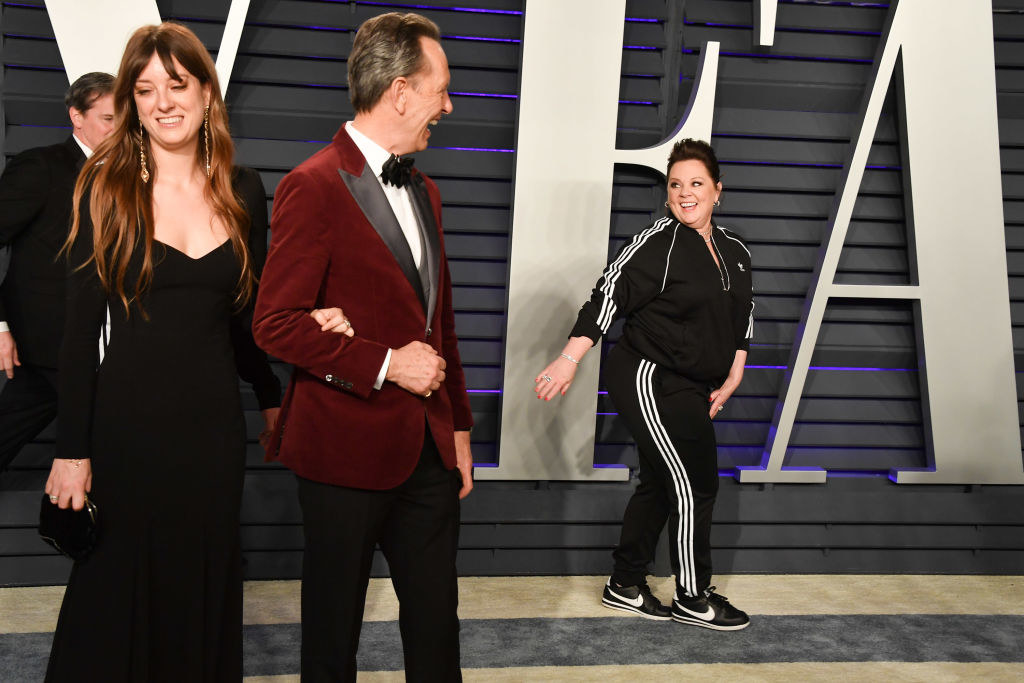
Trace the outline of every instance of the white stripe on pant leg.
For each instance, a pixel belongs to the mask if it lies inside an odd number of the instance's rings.
[[[672,477],[677,494],[679,513],[676,541],[676,551],[679,559],[680,573],[679,583],[691,596],[697,593],[695,568],[693,562],[693,500],[692,491],[684,468],[657,410],[653,388],[653,376],[656,366],[648,361],[641,361],[646,365],[640,394],[642,410],[650,433],[660,452]]]
[[[680,575],[677,579],[684,587],[688,587],[691,582],[689,569],[681,551],[681,533],[684,519],[683,508],[685,500],[680,483],[681,478],[677,470],[676,465],[666,453],[665,445],[660,440],[661,434],[651,427],[650,411],[657,412],[647,405],[651,395],[647,387],[650,383],[650,376],[655,370],[654,364],[642,359],[638,367],[636,378],[636,391],[639,406],[649,433],[670,474],[676,494],[679,519],[677,526],[676,551]]]
[[[660,453],[672,478],[676,493],[679,521],[677,528],[676,549],[678,555],[680,571],[679,581],[686,592],[693,596],[697,593],[695,569],[693,561],[693,501],[692,490],[680,458],[660,419],[654,397],[652,378],[656,366],[649,361],[641,360],[637,375],[636,385],[638,400],[646,426]],[[687,552],[684,553],[684,541]]]

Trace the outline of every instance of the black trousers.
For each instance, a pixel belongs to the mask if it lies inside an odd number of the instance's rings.
[[[301,673],[304,683],[356,681],[356,661],[366,593],[374,550],[378,544],[385,556],[400,605],[399,620],[407,681],[444,682],[461,681],[456,565],[460,511],[458,493],[462,483],[457,470],[446,470],[428,430],[418,465],[407,481],[392,490],[374,491],[341,487],[298,478],[298,495],[303,514],[305,545],[303,564]]]
[[[24,446],[31,441],[57,416],[56,370],[27,364],[14,368],[14,377],[6,381],[0,393],[0,471],[5,470]]]
[[[715,436],[709,414],[708,387],[664,370],[624,349],[619,345],[609,354],[605,375],[608,391],[619,413],[624,419],[638,446],[640,482],[626,508],[619,545],[613,553],[614,565],[613,580],[622,585],[634,585],[644,582],[662,529],[667,523],[671,566],[676,578],[677,595],[696,595],[709,586],[712,573],[710,543],[712,512],[718,489],[717,452]]]

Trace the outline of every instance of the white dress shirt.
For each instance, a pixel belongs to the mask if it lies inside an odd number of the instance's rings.
[[[421,265],[423,249],[419,225],[412,204],[412,200],[408,186],[398,188],[383,181],[380,177],[383,165],[392,154],[361,132],[350,121],[345,124],[347,132],[364,157],[370,170],[383,190],[405,236],[417,268]],[[389,349],[374,386],[375,389],[380,389],[383,384],[390,362],[392,350]]]

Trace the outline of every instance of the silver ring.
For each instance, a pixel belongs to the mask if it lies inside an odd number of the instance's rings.
[[[552,379],[551,377],[547,375],[543,375],[542,378],[545,381],[550,383],[551,381],[552,383]]]
[[[723,409],[725,407],[720,405],[718,408],[718,412],[721,412]]]
[[[58,500],[58,496],[53,495],[49,495],[49,499],[51,503],[56,503]]]

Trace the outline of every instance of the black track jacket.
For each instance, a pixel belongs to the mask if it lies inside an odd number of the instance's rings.
[[[619,343],[657,365],[700,383],[720,383],[728,374],[737,350],[748,350],[753,328],[751,258],[745,243],[734,233],[713,223],[712,242],[722,268],[717,267],[702,238],[696,231],[667,216],[659,219],[624,244],[598,280],[589,301],[582,306],[570,336],[587,336],[596,343],[617,317],[626,316],[623,335]]]

